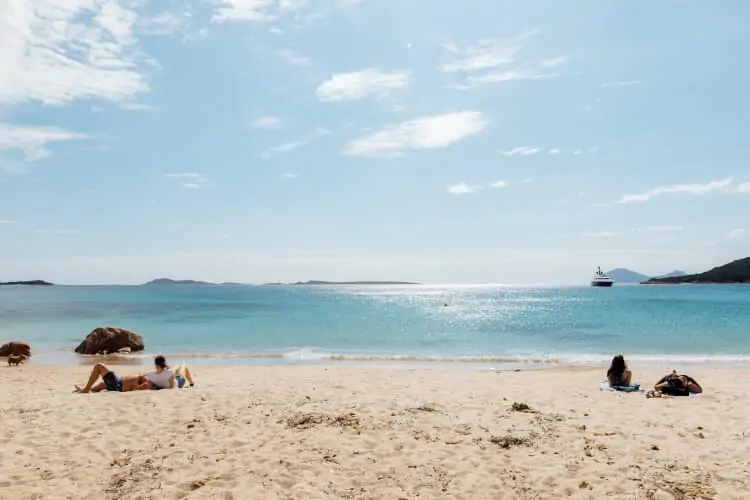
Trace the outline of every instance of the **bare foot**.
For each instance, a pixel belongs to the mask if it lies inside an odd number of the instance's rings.
[[[90,391],[87,391],[81,388],[77,385],[75,385],[75,389],[74,392],[79,393],[87,393]]]

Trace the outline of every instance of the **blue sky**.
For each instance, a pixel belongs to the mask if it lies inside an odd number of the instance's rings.
[[[750,222],[750,66],[748,62],[750,3],[740,1],[650,0],[505,1],[501,0],[223,0],[186,2],[133,0],[8,0],[0,8],[0,279],[44,278],[63,283],[136,283],[156,277],[257,282],[306,279],[405,279],[436,283],[585,283],[597,265],[660,273],[679,268],[695,272],[748,254]]]

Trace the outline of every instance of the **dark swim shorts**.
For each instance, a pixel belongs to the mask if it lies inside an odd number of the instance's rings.
[[[114,372],[110,371],[103,376],[103,380],[105,384],[108,391],[122,392],[122,378],[118,377]]]

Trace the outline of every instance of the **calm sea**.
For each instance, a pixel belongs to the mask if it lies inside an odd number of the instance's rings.
[[[598,363],[619,352],[644,361],[745,363],[750,361],[750,286],[618,286],[608,289],[578,287],[454,286],[168,286],[94,286],[0,287],[0,341],[27,340],[35,351],[34,362],[74,363],[78,358],[71,351],[96,325],[122,326],[140,333],[146,341],[146,359],[155,353],[219,362],[268,363],[336,361],[464,361],[493,366],[511,363]]]

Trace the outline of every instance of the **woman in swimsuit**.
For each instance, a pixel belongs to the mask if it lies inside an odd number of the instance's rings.
[[[148,373],[145,377],[152,385],[154,389],[170,389],[176,387],[183,388],[187,382],[192,388],[194,385],[191,372],[185,364],[179,365],[176,369],[172,370],[167,364],[164,356],[160,355],[154,359],[155,370]]]
[[[631,384],[632,374],[625,361],[623,355],[616,355],[613,359],[610,367],[607,372],[607,379],[610,387],[621,386],[630,386]]]

